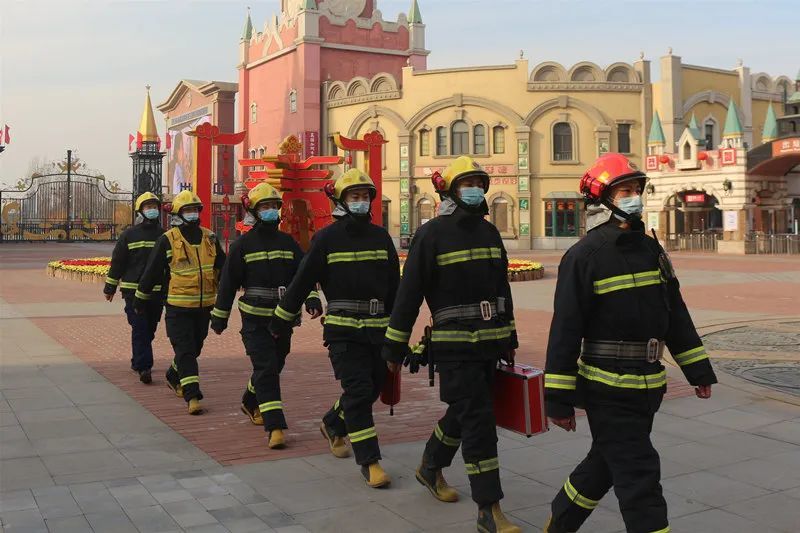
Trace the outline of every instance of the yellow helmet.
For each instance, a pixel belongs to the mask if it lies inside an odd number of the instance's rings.
[[[337,200],[341,201],[346,191],[349,189],[357,187],[362,188],[368,188],[373,199],[377,193],[377,190],[372,179],[367,175],[358,169],[352,168],[346,172],[335,181],[332,188],[328,187],[326,191],[330,195]]]
[[[255,209],[260,202],[269,201],[276,201],[282,204],[282,198],[280,193],[271,185],[267,183],[260,183],[248,192],[248,209]]]
[[[202,209],[203,207],[202,203],[198,196],[189,190],[184,190],[173,198],[171,212],[174,215],[178,215],[181,209],[190,206],[196,206]]]
[[[437,172],[433,174],[432,179],[436,192],[445,193],[451,192],[452,185],[459,179],[474,176],[478,176],[482,178],[484,189],[487,192],[489,188],[489,176],[474,159],[468,156],[460,156],[441,173]]]
[[[142,194],[136,198],[135,203],[135,211],[140,211],[143,204],[150,201],[155,201],[160,205],[161,203],[160,199],[153,193],[148,191]]]

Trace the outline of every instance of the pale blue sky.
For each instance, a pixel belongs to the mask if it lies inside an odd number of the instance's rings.
[[[151,84],[154,105],[163,101],[181,78],[237,81],[238,44],[247,4],[251,6],[254,25],[260,29],[280,4],[279,0],[183,1],[83,1],[65,0],[45,2],[0,0],[0,124],[11,124],[12,143],[0,157],[0,182],[12,183],[25,174],[32,157],[58,159],[71,147],[90,165],[127,187],[130,183],[130,161],[127,154],[127,136],[136,130],[144,99],[144,84]],[[586,59],[604,66],[617,61],[633,61],[642,50],[653,63],[656,77],[658,58],[670,47],[688,63],[731,69],[741,57],[753,72],[764,71],[773,76],[784,74],[793,78],[800,66],[800,16],[797,0],[600,1],[478,0],[419,0],[427,35],[430,68],[512,63],[522,48],[532,64],[551,59],[567,65]],[[409,8],[412,0],[377,0],[385,18],[392,20]],[[164,119],[156,111],[160,126]]]

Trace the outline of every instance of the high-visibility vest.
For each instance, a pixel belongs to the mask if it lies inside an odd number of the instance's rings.
[[[191,245],[183,236],[178,227],[165,232],[171,246],[170,273],[170,279],[167,297],[167,303],[174,306],[188,308],[213,306],[216,300],[217,286],[217,278],[214,268],[216,253],[215,235],[209,230],[201,227],[203,234],[200,245]]]

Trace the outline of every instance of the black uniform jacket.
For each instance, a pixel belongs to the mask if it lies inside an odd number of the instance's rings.
[[[489,320],[479,318],[452,320],[433,327],[430,347],[436,360],[484,360],[495,359],[518,347],[510,288],[507,276],[508,257],[498,230],[480,215],[472,214],[459,207],[450,215],[438,216],[422,226],[414,235],[403,271],[403,275],[387,333],[383,358],[397,363],[403,359],[423,298],[433,313],[448,306],[478,305],[483,301],[496,302],[498,297],[505,297],[505,313]]]
[[[253,287],[275,289],[282,287],[288,287],[297,271],[304,254],[296,242],[289,234],[279,231],[277,224],[268,224],[258,221],[251,230],[241,236],[231,245],[227,259],[223,268],[212,316],[224,319],[229,318],[236,292],[241,287],[246,289]],[[278,298],[274,297],[244,295],[238,299],[239,309],[244,313],[254,316],[272,317]],[[317,292],[312,292],[310,297],[318,298]]]
[[[118,287],[125,298],[133,296],[138,287],[139,281],[147,263],[148,258],[158,239],[164,232],[158,221],[146,220],[123,231],[118,240],[113,250],[109,272],[106,279],[104,290],[104,294],[114,294]],[[159,292],[160,287],[155,292]]]
[[[137,292],[137,299],[142,295],[149,295],[153,290],[154,286],[160,283],[163,278],[164,293],[168,292],[169,280],[169,267],[172,253],[170,241],[166,235],[160,235],[150,255],[146,266],[139,283],[139,288]],[[188,243],[195,246],[200,246],[203,237],[202,230],[198,225],[183,224],[179,227],[181,233]],[[214,238],[216,249],[216,256],[214,266],[215,271],[220,272],[225,262],[226,254],[222,249],[218,239]],[[177,310],[191,310],[191,308],[173,307]]]
[[[545,381],[546,414],[558,418],[570,416],[575,405],[580,405],[581,382],[592,382],[592,386],[610,392],[635,394],[644,390],[666,388],[666,378],[663,366],[660,362],[632,361],[623,363],[618,359],[593,359],[591,365],[579,360],[583,339],[607,341],[635,341],[662,340],[692,385],[715,384],[716,378],[708,357],[680,293],[678,280],[661,271],[659,267],[660,248],[657,242],[646,235],[640,222],[627,231],[612,221],[591,231],[564,254],[559,269],[554,304],[554,312],[548,341]]]
[[[357,220],[347,214],[314,234],[309,250],[302,260],[298,271],[274,314],[280,321],[273,319],[273,323],[280,329],[293,322],[299,314],[302,302],[318,282],[327,301],[340,300],[355,300],[365,302],[375,299],[384,302],[384,312],[374,315],[338,311],[324,317],[324,342],[352,342],[379,345],[383,342],[389,314],[393,307],[400,276],[398,255],[390,236],[384,228],[365,221]]]

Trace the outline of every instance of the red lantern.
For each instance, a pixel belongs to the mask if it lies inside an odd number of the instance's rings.
[[[661,155],[659,159],[660,163],[665,164],[669,164],[670,160],[670,158],[668,155],[664,154],[665,155]]]
[[[708,158],[708,153],[706,152],[702,152],[698,153],[698,160],[701,161],[706,161]]]

